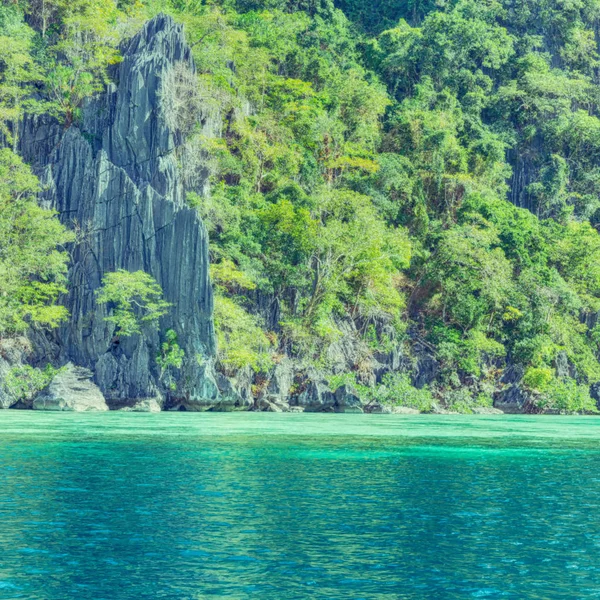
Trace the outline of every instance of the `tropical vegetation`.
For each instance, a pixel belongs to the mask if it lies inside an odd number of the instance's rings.
[[[285,354],[304,365],[332,371],[332,349],[351,332],[358,348],[355,364],[348,367],[358,385],[374,386],[370,367],[376,355],[400,348],[409,357],[418,343],[433,355],[440,368],[431,388],[413,400],[429,407],[434,400],[459,408],[488,405],[507,364],[523,365],[523,384],[541,408],[569,411],[594,411],[588,389],[600,381],[600,235],[600,105],[598,32],[600,0],[338,0],[18,0],[0,6],[0,129],[5,148],[0,153],[0,336],[12,335],[34,322],[53,327],[66,315],[56,301],[64,286],[70,233],[33,200],[39,185],[17,155],[19,124],[27,113],[49,113],[68,127],[77,125],[85,98],[103,89],[120,57],[118,45],[157,12],[168,12],[184,24],[198,73],[174,72],[172,83],[180,100],[170,113],[185,132],[188,156],[208,157],[212,183],[210,195],[188,189],[187,203],[198,211],[209,230],[221,369],[229,373],[246,368],[265,373]],[[124,335],[138,331],[130,309],[132,295],[143,274],[107,276],[101,302],[118,292],[119,325]],[[147,319],[167,308],[155,287]],[[405,394],[408,379],[391,375],[387,385]],[[198,106],[218,128],[201,127]]]

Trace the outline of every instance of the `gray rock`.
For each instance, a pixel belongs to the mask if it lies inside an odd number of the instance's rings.
[[[285,412],[289,412],[289,406],[286,404],[281,404],[276,402],[272,402],[265,398],[259,398],[256,405],[259,410],[265,412],[275,412],[280,413]]]
[[[33,409],[38,410],[83,412],[88,411],[105,411],[110,410],[100,390],[91,380],[92,374],[90,370],[69,363],[63,369],[52,381],[33,401]]]
[[[520,385],[525,372],[523,365],[517,364],[509,364],[500,379],[500,384],[505,384],[503,388],[494,395],[494,399],[493,408],[498,410],[502,413],[511,414],[522,414],[534,411],[535,404],[533,396]]]
[[[415,370],[412,383],[417,389],[421,389],[427,385],[431,384],[436,378],[439,372],[439,364],[437,360],[428,353],[425,352],[418,355],[417,358]]]
[[[280,363],[275,366],[272,376],[267,387],[266,394],[268,398],[273,400],[278,399],[281,401],[287,401],[294,379],[294,372],[293,363],[289,358],[284,358]]]
[[[290,393],[294,379],[294,362],[288,358],[284,358],[273,370],[269,382],[264,390],[255,401],[255,409],[260,411],[275,412],[290,412]]]
[[[335,391],[335,411],[341,413],[363,413],[363,403],[360,398],[357,391],[349,385],[343,385]]]
[[[388,406],[378,402],[373,402],[365,405],[364,410],[365,413],[374,414],[392,414],[392,409]]]
[[[590,394],[592,398],[596,401],[596,405],[599,410],[600,408],[600,382],[596,382],[598,383],[593,383],[590,387]]]
[[[519,385],[515,383],[508,386],[496,394],[494,398],[494,407],[504,413],[511,414],[522,414],[531,412],[534,405],[532,396]]]
[[[385,375],[389,373],[411,373],[414,369],[413,360],[407,355],[405,345],[400,345],[390,352],[375,352],[373,366],[377,383],[381,383]]]
[[[574,363],[572,362],[564,351],[560,351],[557,355],[554,361],[554,365],[556,370],[556,374],[558,378],[562,379],[569,378],[578,379],[578,372],[576,367]]]
[[[302,408],[307,412],[332,412],[335,410],[336,400],[335,394],[330,390],[326,381],[314,373],[309,375],[308,379],[303,390],[295,399],[294,405]]]
[[[348,371],[362,358],[364,348],[360,337],[357,333],[355,323],[350,319],[338,319],[334,322],[341,334],[338,339],[333,342],[327,349],[327,362],[332,366],[332,370],[337,373]]]
[[[85,105],[81,122],[66,129],[48,116],[26,118],[20,137],[20,153],[40,177],[44,187],[40,202],[57,210],[63,223],[78,230],[80,242],[69,249],[73,259],[69,274],[68,294],[63,298],[71,319],[51,335],[59,353],[57,364],[74,363],[93,370],[95,380],[109,403],[117,406],[125,400],[163,396],[174,403],[183,398],[188,406],[214,406],[219,395],[213,373],[215,338],[212,319],[213,301],[208,269],[208,235],[196,211],[185,206],[185,189],[178,165],[178,153],[184,140],[181,132],[170,127],[167,113],[171,91],[161,86],[178,61],[194,71],[194,65],[181,26],[165,15],[158,15],[122,48],[123,61],[115,68],[114,79],[117,83]],[[149,272],[162,287],[165,299],[174,305],[157,326],[146,324],[141,335],[115,340],[115,327],[104,319],[113,307],[96,303],[96,292],[105,274],[120,269]],[[186,358],[178,373],[176,393],[161,381],[156,361],[164,332],[173,328]],[[206,188],[208,170],[198,184],[200,192]]]
[[[126,406],[118,410],[125,412],[143,412],[156,413],[161,412],[162,408],[157,398],[147,398],[145,399],[141,399],[136,402],[131,406]]]
[[[524,375],[525,371],[524,366],[520,364],[510,364],[504,371],[500,379],[500,383],[505,384],[513,384],[517,383],[521,381]]]
[[[170,411],[177,410],[181,411],[202,412],[211,410],[218,411],[229,411],[235,409],[234,405],[227,399],[222,399],[215,377],[215,373],[212,367],[212,363],[206,362],[200,366],[200,374],[198,382],[196,384],[201,386],[198,393],[193,395],[189,394],[182,397],[179,393],[175,396],[169,398],[166,403],[165,408]]]
[[[230,410],[248,410],[253,407],[254,403],[249,387],[243,374],[237,379],[229,378],[220,373],[216,373],[216,379],[217,384],[220,393],[220,397],[218,405],[221,409],[227,406],[231,406]]]

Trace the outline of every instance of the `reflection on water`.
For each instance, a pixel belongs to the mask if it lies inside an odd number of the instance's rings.
[[[586,418],[224,414],[106,414],[102,415],[52,414],[0,411],[0,599],[82,600],[240,598],[273,600],[317,598],[391,599],[448,598],[574,599],[600,596],[600,420]]]

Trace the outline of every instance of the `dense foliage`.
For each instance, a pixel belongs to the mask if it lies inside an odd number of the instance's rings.
[[[23,332],[31,322],[54,326],[66,317],[66,309],[54,303],[60,293],[65,290],[67,254],[61,247],[74,237],[60,224],[53,213],[38,206],[34,195],[38,188],[38,182],[16,154],[6,148],[0,150],[0,337]]]
[[[101,89],[119,58],[118,45],[152,15],[165,10],[184,23],[197,66],[197,75],[176,69],[167,85],[176,90],[170,125],[186,133],[181,158],[190,205],[197,208],[210,231],[221,367],[228,372],[246,367],[265,372],[286,353],[304,364],[332,370],[332,348],[350,335],[358,339],[355,364],[348,367],[360,383],[371,383],[370,358],[403,346],[406,353],[417,343],[431,351],[442,368],[430,392],[451,407],[488,405],[507,363],[524,365],[524,384],[541,406],[563,411],[592,409],[588,386],[600,381],[600,330],[595,317],[600,309],[600,126],[597,31],[600,20],[600,0],[450,0],[341,0],[335,5],[329,0],[76,0],[23,0],[0,8],[0,119],[5,140],[13,145],[23,111],[49,111],[68,125],[76,124],[83,99]],[[213,185],[209,196],[195,187],[195,174],[208,155]],[[41,282],[62,271],[60,254],[55,255],[54,271],[41,274]],[[387,385],[404,391],[409,382],[398,377]],[[39,255],[49,254],[50,236]],[[430,405],[430,395],[418,401]]]
[[[125,337],[141,333],[141,328],[144,323],[157,323],[160,317],[167,313],[171,305],[163,299],[162,289],[152,276],[143,271],[131,272],[122,269],[117,271],[106,274],[102,281],[102,285],[97,292],[97,304],[107,304],[112,308],[105,320],[115,325],[115,335]],[[163,360],[169,349],[168,346],[163,348]],[[176,342],[176,338],[167,341]]]

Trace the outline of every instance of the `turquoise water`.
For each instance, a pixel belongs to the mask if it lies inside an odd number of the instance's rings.
[[[600,418],[263,414],[64,414],[0,411],[0,599],[82,600],[256,598],[262,600],[313,599],[455,599],[474,598],[553,599],[600,598]]]

